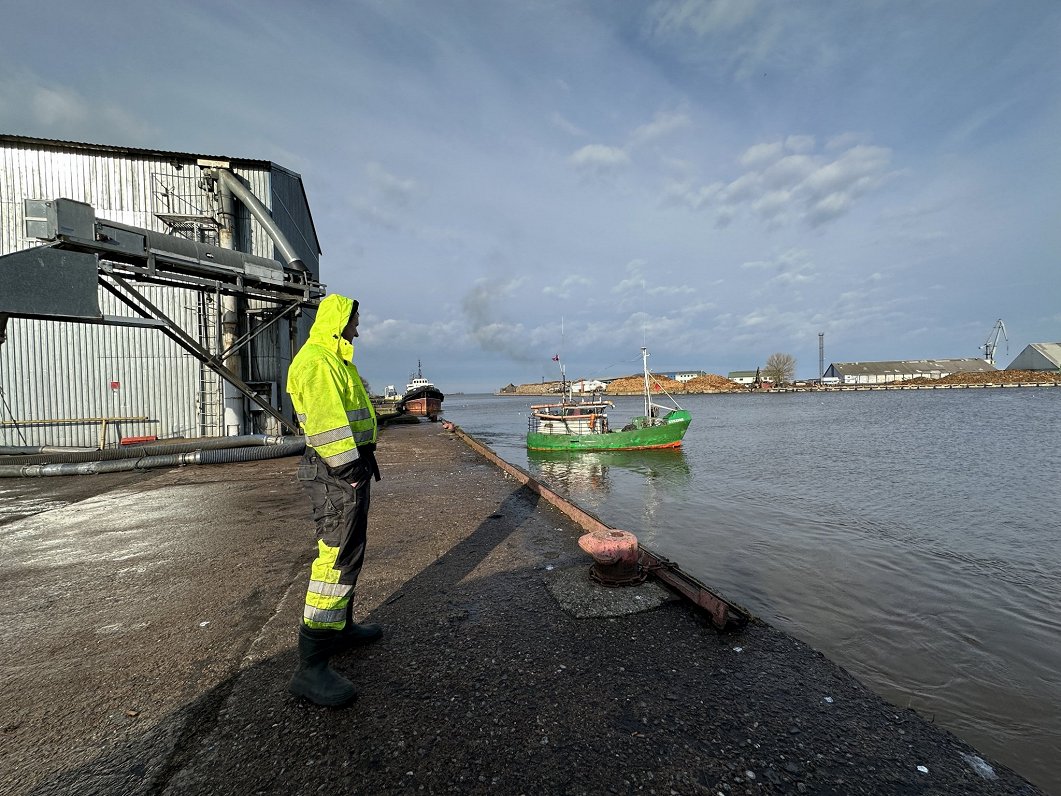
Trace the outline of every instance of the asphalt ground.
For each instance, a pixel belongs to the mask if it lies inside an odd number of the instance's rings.
[[[818,652],[756,620],[735,634],[720,635],[692,608],[651,583],[622,591],[595,586],[573,522],[434,423],[388,427],[377,452],[384,480],[373,487],[368,551],[357,594],[357,616],[384,624],[384,639],[332,662],[359,687],[359,700],[344,710],[315,707],[286,693],[296,662],[296,631],[314,545],[308,505],[294,478],[297,459],[123,474],[0,481],[0,794],[176,794],[447,793],[550,794],[1034,794],[1042,791],[913,712],[888,704]]]

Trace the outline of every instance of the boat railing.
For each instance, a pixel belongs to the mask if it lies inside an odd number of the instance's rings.
[[[537,404],[531,405],[530,410],[537,411],[549,409],[557,409],[572,410],[573,414],[584,413],[590,411],[602,412],[614,407],[614,403],[609,400],[577,403],[569,402],[560,402],[544,404]]]
[[[608,427],[606,414],[552,415],[545,415],[538,413],[532,413],[528,418],[528,431],[534,433],[584,435],[602,433],[606,432]]]

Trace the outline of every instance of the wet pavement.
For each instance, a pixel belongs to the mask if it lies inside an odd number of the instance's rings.
[[[883,702],[818,652],[758,621],[735,634],[718,635],[699,613],[651,582],[624,591],[595,586],[573,522],[434,423],[388,427],[378,449],[383,481],[373,486],[368,554],[357,592],[357,616],[385,624],[384,639],[333,661],[361,692],[353,707],[333,711],[299,701],[285,691],[296,662],[295,640],[314,539],[307,506],[293,477],[297,459],[124,474],[0,481],[0,794],[588,793],[729,794],[757,793],[990,794],[1039,793],[1031,785],[914,713]]]

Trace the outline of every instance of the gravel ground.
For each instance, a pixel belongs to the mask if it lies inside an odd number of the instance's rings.
[[[718,635],[696,611],[646,583],[641,595],[615,597],[615,615],[587,615],[570,607],[588,583],[588,559],[577,546],[579,528],[433,423],[388,428],[379,450],[384,480],[374,488],[369,550],[358,592],[359,615],[385,624],[385,638],[333,662],[359,686],[360,699],[343,711],[318,708],[287,695],[285,686],[295,665],[294,641],[305,581],[303,568],[275,560],[256,589],[254,616],[263,616],[253,633],[232,625],[243,652],[215,683],[186,690],[161,717],[61,767],[28,772],[31,785],[10,793],[289,794],[329,793],[670,794],[1033,794],[1041,791],[918,715],[886,703],[813,649],[757,621],[736,634]],[[290,518],[289,556],[305,565],[310,557],[308,522]],[[143,674],[163,681],[174,664],[161,657]],[[276,493],[279,473],[257,484]],[[281,474],[290,479],[295,461],[285,459]],[[240,498],[253,504],[256,494],[244,488]]]

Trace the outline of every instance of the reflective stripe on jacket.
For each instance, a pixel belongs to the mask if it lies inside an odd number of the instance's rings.
[[[340,335],[350,318],[354,303],[349,298],[335,294],[324,297],[320,305],[308,339],[292,361],[288,372],[287,389],[308,444],[332,470],[355,461],[358,457],[357,446],[376,442],[377,424],[370,400],[353,363],[354,346]]]

